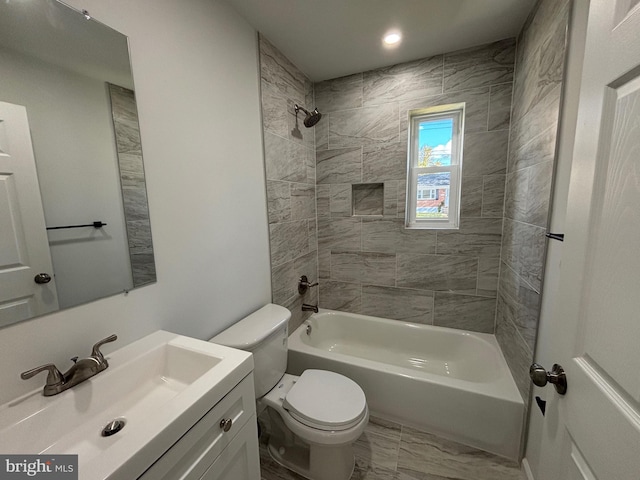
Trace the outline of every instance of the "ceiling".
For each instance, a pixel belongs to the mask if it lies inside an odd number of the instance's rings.
[[[516,36],[537,0],[224,0],[270,41],[314,82],[426,57]],[[394,48],[383,47],[382,36],[390,30],[401,30],[403,37],[401,44]]]

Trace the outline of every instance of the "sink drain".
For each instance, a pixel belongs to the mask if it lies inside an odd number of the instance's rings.
[[[123,418],[117,418],[108,423],[102,430],[101,435],[104,437],[108,437],[113,435],[117,433],[123,429],[127,421]]]

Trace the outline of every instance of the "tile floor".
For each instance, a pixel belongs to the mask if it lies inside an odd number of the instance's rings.
[[[377,418],[371,417],[368,426],[355,445],[356,467],[351,480],[522,480],[518,464],[500,457],[395,423]],[[261,480],[304,480],[302,477],[280,466],[269,457],[266,447],[269,432],[265,432],[262,436],[260,444]]]

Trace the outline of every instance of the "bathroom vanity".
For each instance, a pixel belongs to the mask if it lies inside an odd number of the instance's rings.
[[[260,476],[253,377],[253,357],[246,352],[162,331],[158,331],[107,355],[109,369],[55,396],[44,397],[40,389],[0,406],[0,454],[39,454],[53,458],[61,454],[77,454],[79,478],[83,480],[180,479],[237,479],[258,480]],[[114,424],[120,425],[112,435],[103,436],[104,428]]]

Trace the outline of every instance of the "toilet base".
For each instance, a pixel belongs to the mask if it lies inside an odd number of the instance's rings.
[[[333,445],[324,445],[305,441],[286,427],[279,413],[270,407],[268,410],[271,429],[267,448],[272,459],[281,465],[310,480],[348,480],[354,471],[355,459],[352,443]]]
[[[349,480],[353,473],[355,466],[355,460],[352,445],[345,445],[339,447],[333,446],[306,445],[298,439],[293,443],[285,446],[275,438],[269,440],[268,449],[271,458],[281,465],[310,480]]]

